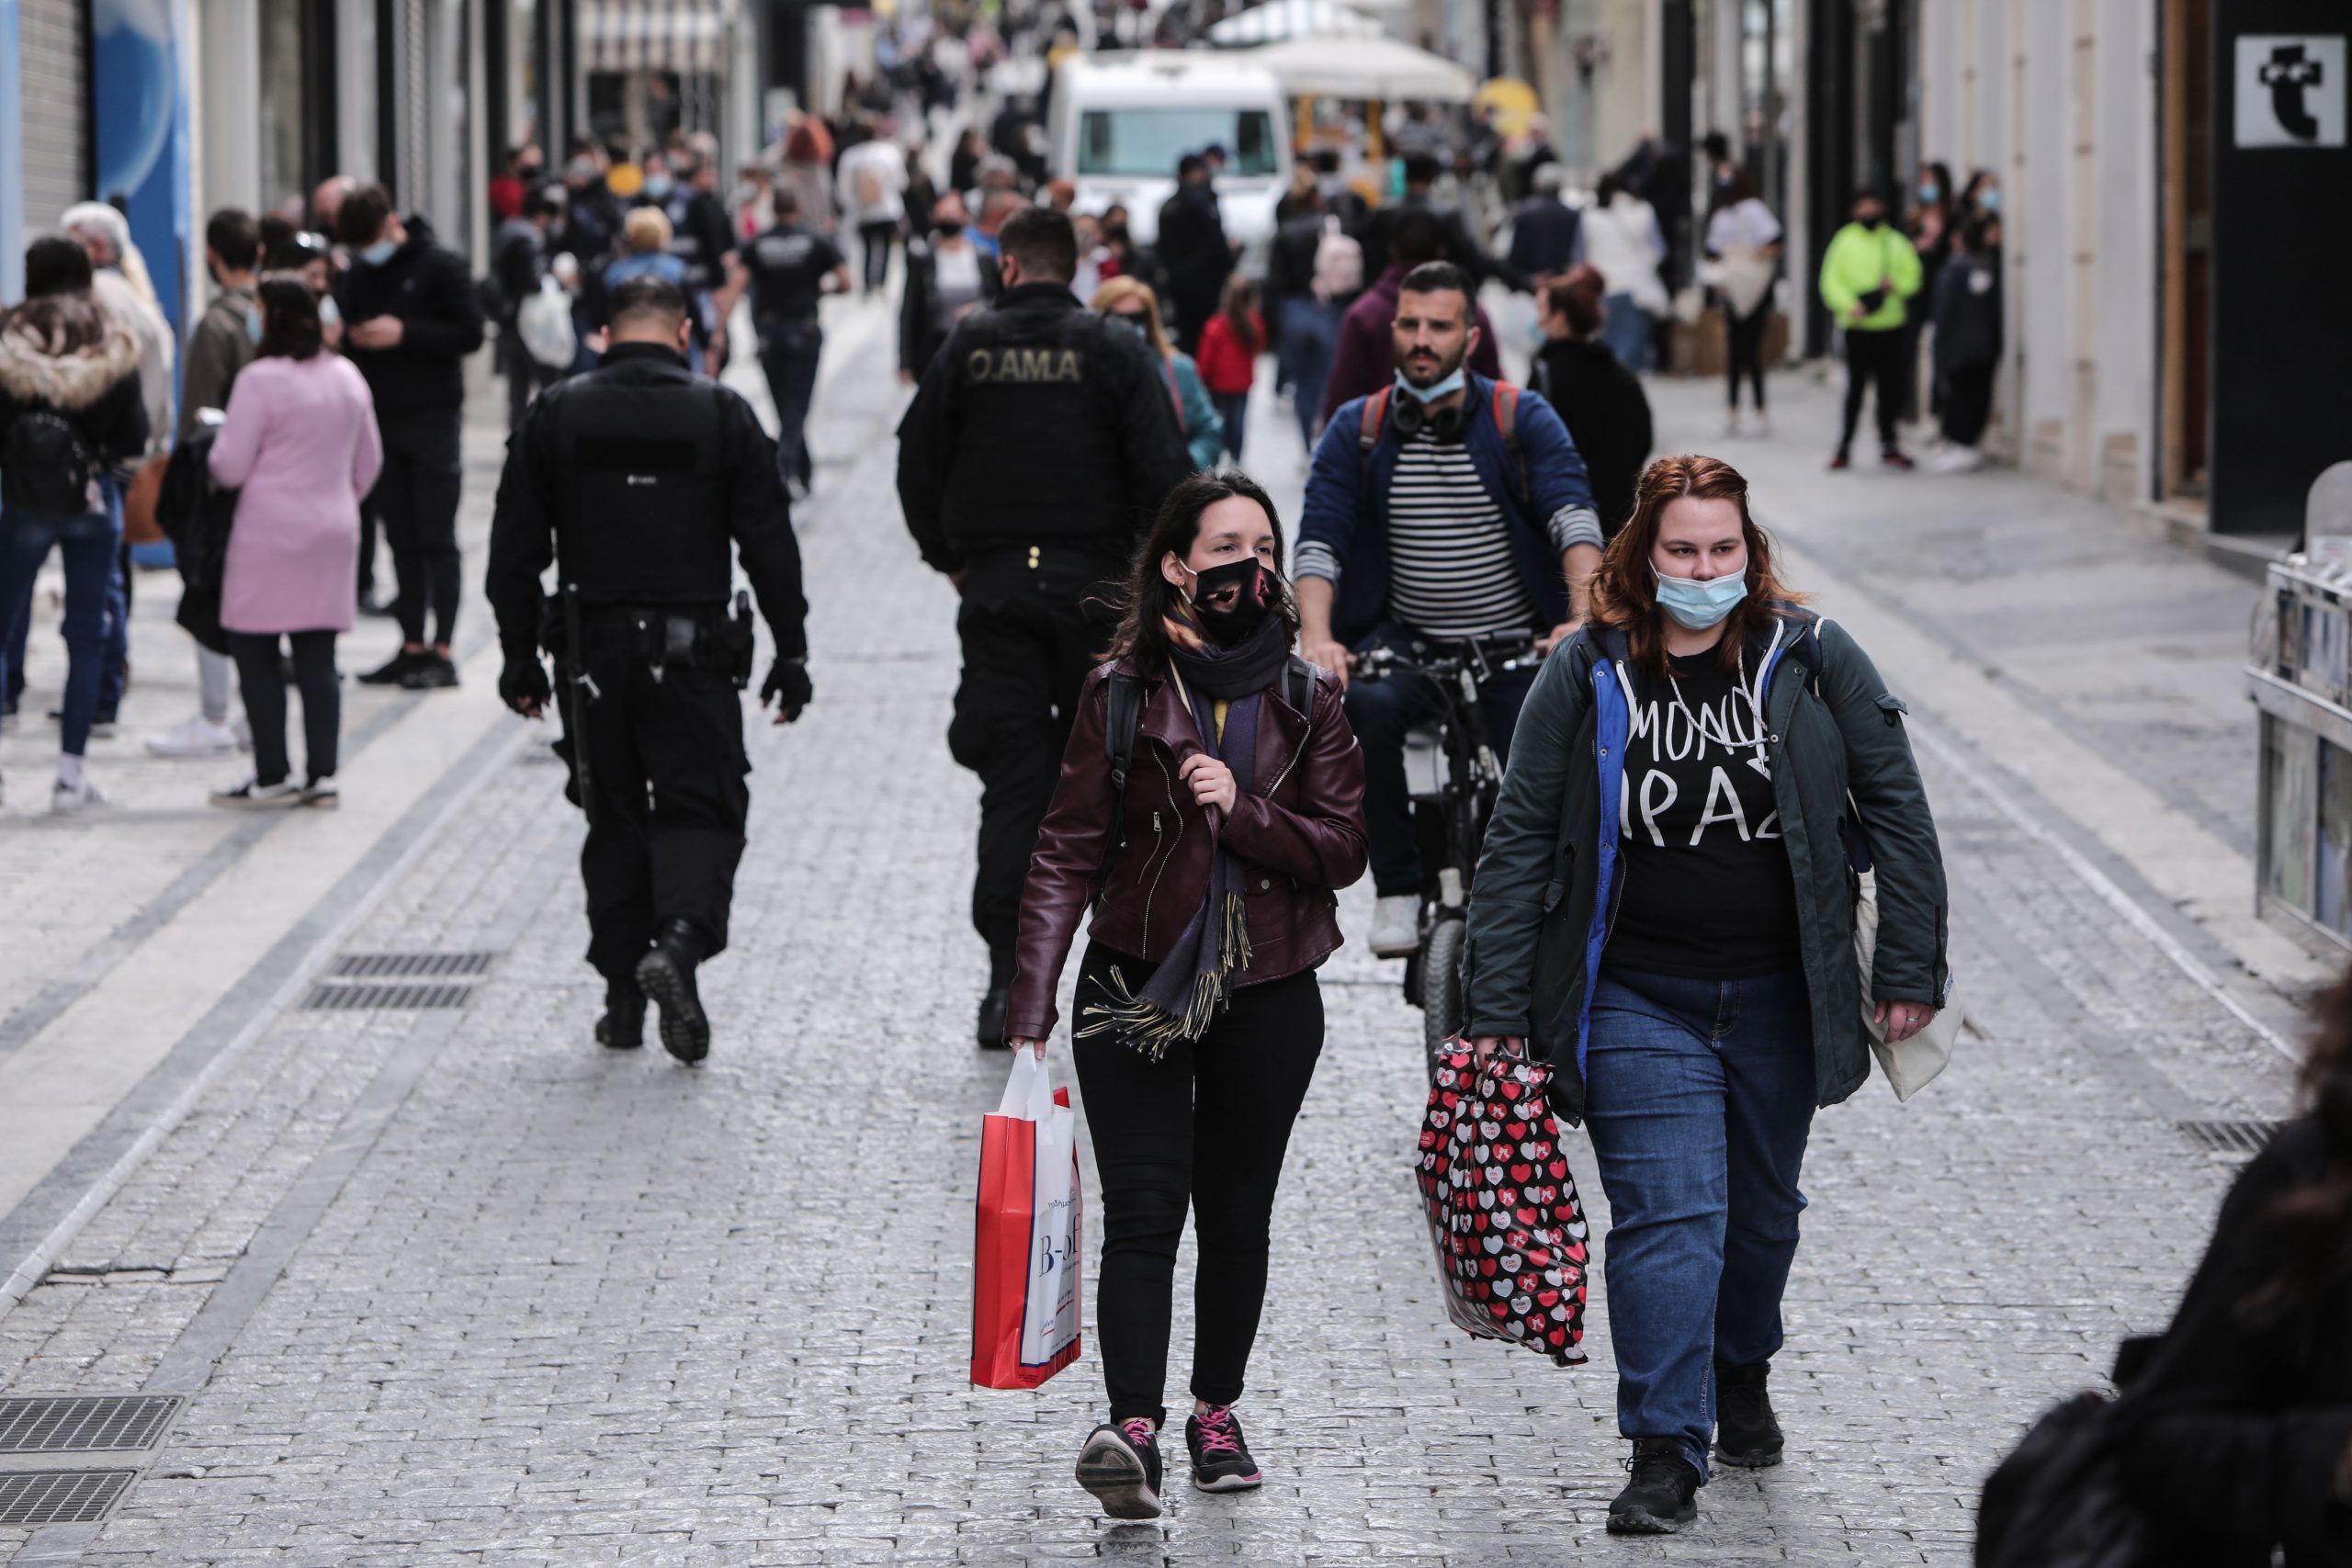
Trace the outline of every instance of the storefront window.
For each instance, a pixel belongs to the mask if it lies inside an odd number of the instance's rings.
[[[305,193],[306,168],[305,9],[304,0],[264,0],[259,9],[261,57],[261,189],[266,206],[276,210],[290,200],[299,204]]]

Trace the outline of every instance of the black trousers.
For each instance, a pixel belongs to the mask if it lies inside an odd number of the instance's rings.
[[[286,782],[290,772],[287,728],[288,705],[280,649],[281,640],[290,644],[295,682],[301,694],[308,781],[314,782],[333,776],[337,772],[339,738],[339,688],[334,656],[336,631],[314,630],[284,635],[226,632],[239,678],[240,691],[252,732],[256,783],[267,786]]]
[[[1216,1406],[1239,1399],[1266,1291],[1272,1207],[1290,1133],[1309,1085],[1324,1039],[1324,1011],[1316,974],[1311,972],[1235,990],[1228,1010],[1194,1043],[1178,1043],[1156,1065],[1123,1043],[1102,1037],[1075,1043],[1076,1066],[1102,1190],[1104,1243],[1097,1300],[1097,1330],[1113,1421],[1146,1416],[1164,1424],[1175,1260],[1189,1206],[1198,1239],[1193,1396]],[[1154,966],[1091,946],[1083,961],[1076,998],[1079,1023],[1113,963],[1131,986],[1140,986]]]
[[[1943,392],[1940,413],[1942,433],[1948,440],[1962,446],[1974,446],[1982,437],[1989,423],[1996,366],[1989,363],[1947,372],[1943,379]]]
[[[587,961],[609,981],[628,978],[662,925],[673,919],[690,921],[713,954],[726,946],[734,876],[743,851],[749,798],[740,694],[729,680],[717,673],[673,669],[657,682],[629,640],[602,637],[592,628],[589,670],[600,694],[588,706],[585,744],[595,803],[580,861],[591,933]]]
[[[519,329],[511,321],[501,325],[499,340],[506,376],[510,433],[518,428],[535,395],[560,379],[560,371],[545,366],[532,356],[519,336]]]
[[[406,643],[425,644],[429,609],[435,646],[451,643],[460,592],[461,563],[456,530],[462,482],[455,427],[451,428],[445,448],[439,442],[395,447],[388,441],[381,472],[362,510],[380,519],[398,580],[395,615]]]
[[[1876,422],[1883,451],[1891,452],[1898,449],[1897,425],[1903,400],[1901,386],[1909,338],[1902,330],[1863,331],[1849,327],[1844,333],[1848,374],[1839,453],[1849,452],[1859,424],[1865,392],[1874,388]]]
[[[880,291],[885,286],[892,247],[899,234],[899,224],[894,219],[859,224],[858,231],[861,243],[864,288],[869,294]]]
[[[956,623],[962,648],[962,670],[947,739],[954,760],[981,775],[982,790],[971,913],[974,927],[990,949],[992,978],[999,984],[1011,979],[1021,897],[1041,823],[1053,795],[1084,679],[1092,667],[1108,627],[1080,605],[1087,590],[1114,569],[1077,558],[1043,559],[1033,570],[1021,551],[1001,559],[975,563],[967,579]]]
[[[1739,407],[1741,383],[1744,374],[1751,380],[1755,409],[1760,413],[1767,409],[1763,349],[1766,330],[1771,312],[1771,299],[1769,292],[1746,317],[1739,316],[1728,302],[1723,307],[1727,328],[1728,403],[1735,414]]]
[[[805,488],[813,481],[813,465],[804,432],[811,411],[824,334],[816,317],[803,319],[778,318],[760,323],[761,362],[778,419],[777,451],[780,473],[788,481],[797,478]]]

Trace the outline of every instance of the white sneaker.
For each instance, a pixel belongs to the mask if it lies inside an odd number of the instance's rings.
[[[1381,896],[1376,899],[1374,928],[1367,945],[1375,956],[1388,958],[1410,956],[1418,948],[1420,899],[1417,895]]]
[[[215,722],[200,713],[164,734],[149,738],[145,744],[149,752],[156,757],[175,759],[212,757],[232,753],[239,748],[236,734],[228,724]]]
[[[70,785],[62,780],[57,781],[52,788],[51,809],[53,814],[72,814],[86,807],[110,805],[110,797],[85,775],[79,784]]]
[[[333,809],[339,807],[339,792],[334,779],[330,775],[309,783],[300,790],[300,804],[315,808]]]
[[[213,806],[232,809],[255,809],[290,808],[303,805],[303,791],[289,780],[265,786],[251,778],[232,788],[214,791],[209,797]]]
[[[1952,446],[1932,459],[1929,466],[1932,471],[1941,474],[1953,474],[1970,472],[1981,467],[1984,460],[1982,453],[1974,447]]]

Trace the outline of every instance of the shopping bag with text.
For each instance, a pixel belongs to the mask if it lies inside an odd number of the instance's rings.
[[[1054,1089],[1045,1064],[1024,1048],[1017,1052],[1001,1107],[984,1121],[976,1229],[972,1382],[987,1388],[1035,1388],[1077,1359],[1080,1347],[1080,1264],[1082,1244],[1082,1203],[1075,1146],[1076,1122],[1066,1090]]]

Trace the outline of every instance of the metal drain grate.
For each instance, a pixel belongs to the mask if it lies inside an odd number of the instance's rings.
[[[403,953],[345,953],[338,958],[331,974],[335,979],[368,979],[468,976],[486,974],[496,954],[485,952],[414,952]]]
[[[180,1404],[178,1395],[22,1397],[0,1399],[0,1453],[43,1453],[141,1450],[153,1446]]]
[[[307,1010],[338,1010],[446,1009],[462,1007],[470,998],[472,986],[462,983],[428,982],[421,983],[356,983],[325,984],[315,987],[303,1004]]]
[[[2205,1148],[2220,1153],[2251,1155],[2261,1153],[2282,1125],[2276,1121],[2185,1121],[2177,1123],[2179,1129]]]
[[[137,1472],[123,1470],[0,1472],[0,1527],[22,1527],[98,1522],[119,1501]]]

